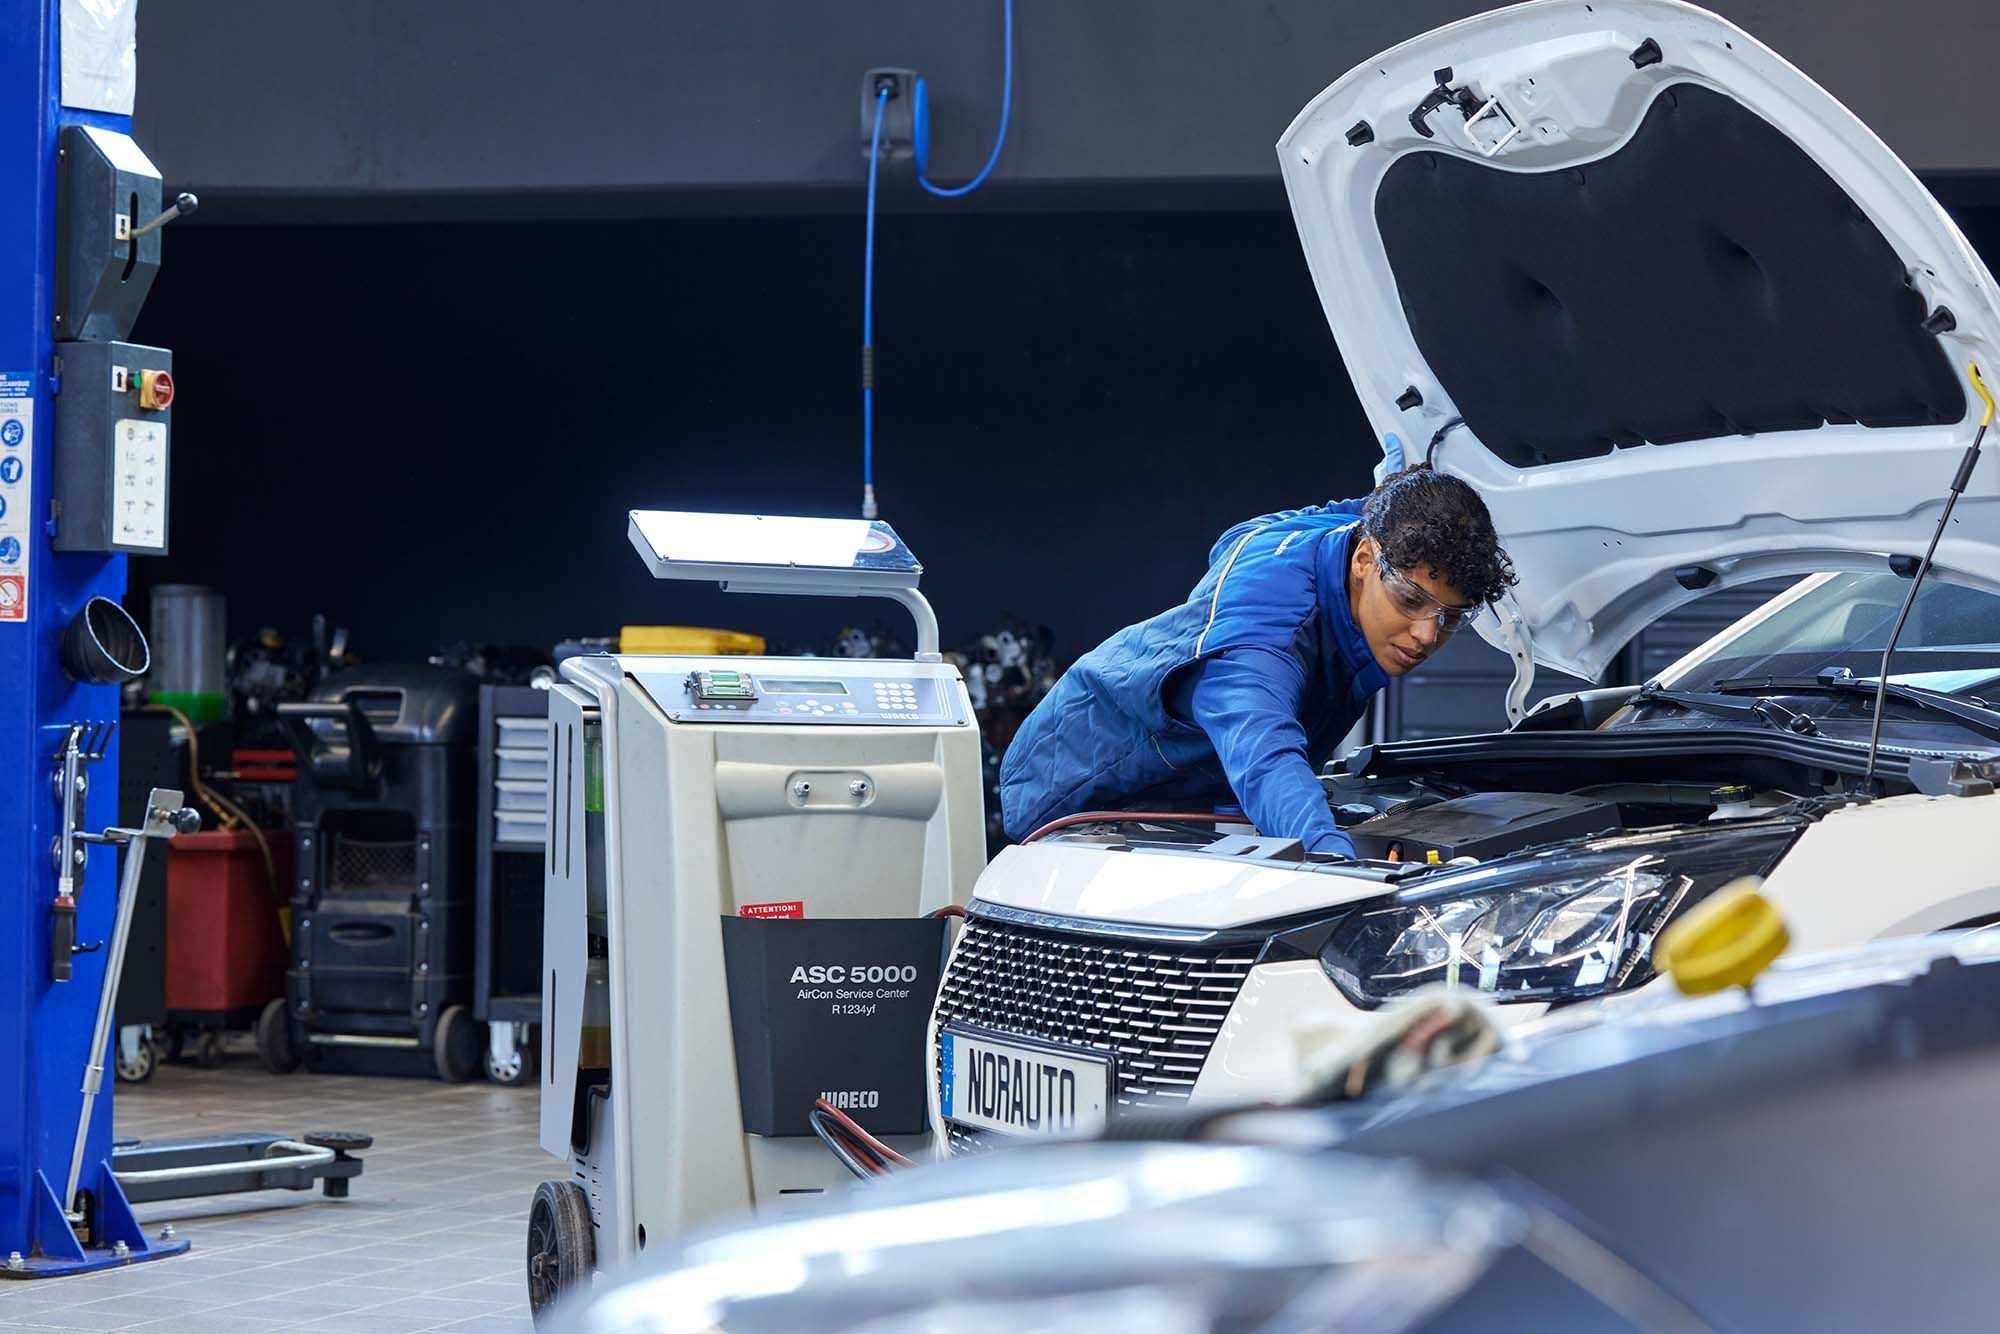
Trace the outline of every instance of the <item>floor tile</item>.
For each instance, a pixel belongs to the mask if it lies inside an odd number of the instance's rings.
[[[330,1200],[316,1192],[279,1192],[154,1202],[134,1209],[150,1236],[169,1224],[193,1246],[188,1254],[105,1273],[0,1288],[0,1330],[199,1330],[206,1334],[256,1334],[304,1327],[326,1334],[413,1334],[436,1327],[526,1334],[530,1330],[522,1271],[526,1213],[537,1182],[563,1176],[562,1165],[539,1150],[537,1090],[347,1076],[270,1076],[239,1041],[216,1070],[168,1063],[148,1085],[115,1089],[115,1130],[121,1139],[243,1132],[295,1135],[320,1127],[358,1130],[378,1137],[348,1200]]]

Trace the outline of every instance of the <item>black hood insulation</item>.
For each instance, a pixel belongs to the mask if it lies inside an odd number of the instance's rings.
[[[1535,172],[1502,169],[1434,151],[1411,152],[1389,167],[1376,197],[1376,217],[1414,339],[1473,433],[1502,460],[1521,468],[1602,455],[1617,447],[1846,424],[1897,427],[1957,422],[1966,414],[1963,389],[1944,348],[1923,326],[1929,313],[1890,243],[1836,182],[1783,133],[1733,98],[1686,82],[1663,89],[1626,145],[1585,166]]]

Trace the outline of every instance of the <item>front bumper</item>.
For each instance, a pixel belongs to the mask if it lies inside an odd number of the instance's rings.
[[[987,1146],[988,1134],[948,1122],[940,1115],[938,1031],[945,1025],[1016,1035],[1113,1059],[1113,1116],[1128,1109],[1281,1100],[1299,1094],[1313,1055],[1366,1019],[1331,983],[1313,959],[1263,960],[1278,927],[1201,931],[1143,927],[1031,913],[976,902],[949,960],[930,1028],[928,1084],[936,1148],[943,1157]]]

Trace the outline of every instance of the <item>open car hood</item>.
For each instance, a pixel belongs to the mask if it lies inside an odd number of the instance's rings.
[[[1310,103],[1277,144],[1283,177],[1319,297],[1387,460],[1430,461],[1480,489],[1521,578],[1513,596],[1474,624],[1491,643],[1593,680],[1634,633],[1701,590],[1814,571],[1883,568],[1885,556],[1922,555],[1951,480],[1984,410],[1966,370],[1976,360],[2000,379],[2000,290],[1953,223],[1900,159],[1846,108],[1778,55],[1719,17],[1671,0],[1540,0],[1455,23],[1411,40],[1352,70]],[[2000,593],[2000,461],[1982,459],[1936,559],[1956,579]]]

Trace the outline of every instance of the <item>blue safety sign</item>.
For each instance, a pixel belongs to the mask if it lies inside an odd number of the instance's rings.
[[[28,373],[0,372],[0,626],[27,622],[30,564],[33,552],[29,527],[33,428],[35,376]]]

